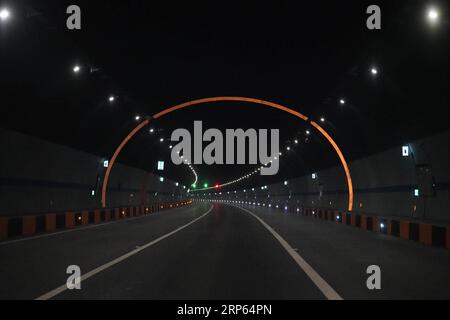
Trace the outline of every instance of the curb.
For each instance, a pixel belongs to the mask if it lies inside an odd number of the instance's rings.
[[[167,209],[176,208],[192,204],[192,200],[186,200],[168,203],[154,203],[147,205],[101,209],[70,211],[59,213],[50,213],[35,215],[27,215],[16,217],[0,217],[0,240],[4,240],[17,237],[25,237],[43,233],[53,232],[58,230],[74,228],[91,224],[96,224],[109,221],[130,218],[149,214]]]
[[[361,213],[351,213],[334,210],[327,210],[316,208],[297,208],[297,212],[305,215],[346,225],[377,233],[398,237],[402,239],[414,241],[429,246],[450,249],[450,227],[440,226],[425,222],[410,221],[406,219],[375,216],[371,216]],[[289,212],[294,212],[293,207]]]

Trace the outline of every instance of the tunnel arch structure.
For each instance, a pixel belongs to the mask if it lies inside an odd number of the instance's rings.
[[[165,109],[149,118],[144,120],[127,135],[116,149],[110,161],[103,180],[102,189],[102,207],[106,208],[108,181],[113,167],[117,158],[125,146],[133,137],[137,133],[151,122],[152,118],[155,120],[175,111],[192,106],[206,103],[215,102],[231,101],[246,102],[257,104],[261,106],[269,107],[281,110],[290,114],[308,123],[322,134],[332,146],[339,158],[346,176],[348,192],[348,211],[352,211],[353,207],[353,186],[350,171],[344,156],[337,144],[327,132],[317,123],[311,120],[303,114],[285,106],[268,101],[246,97],[222,96],[220,97],[212,97],[188,101]]]

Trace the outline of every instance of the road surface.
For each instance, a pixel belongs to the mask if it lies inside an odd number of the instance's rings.
[[[174,209],[136,218],[79,228],[64,232],[0,243],[0,299],[241,299],[450,299],[450,254],[448,250],[423,246],[416,243],[292,213],[286,214],[280,210],[250,206],[240,207],[219,203],[195,203],[191,206]],[[83,276],[80,290],[68,290],[66,286],[67,275],[66,270],[69,265],[79,265]],[[369,290],[365,284],[369,275],[365,271],[369,265],[378,265],[381,270],[381,290]]]

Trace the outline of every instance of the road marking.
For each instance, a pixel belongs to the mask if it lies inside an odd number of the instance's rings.
[[[283,238],[271,227],[258,216],[252,212],[242,207],[232,205],[248,213],[258,220],[275,238],[289,254],[297,264],[301,268],[317,287],[325,296],[329,300],[343,300],[343,298],[321,277],[300,255],[295,249],[291,247],[287,241]]]
[[[86,280],[99,273],[123,261],[145,249],[156,244],[161,241],[186,228],[204,217],[210,213],[214,206],[211,206],[208,211],[203,214],[195,219],[184,225],[148,243],[143,245],[138,248],[131,251],[119,257],[96,268],[81,276],[81,281]],[[67,290],[67,286],[68,285],[64,284],[42,295],[34,300],[46,300],[50,299],[63,292]]]
[[[156,216],[163,213],[163,211],[159,211],[157,212],[151,213],[140,216],[129,218],[122,218],[117,220],[113,220],[96,224],[91,225],[77,226],[72,229],[70,229],[59,231],[41,234],[42,235],[31,236],[23,238],[0,242],[0,246],[31,240],[49,237],[76,231],[89,230],[87,229],[95,228],[111,224],[129,221],[133,221],[139,219]],[[181,209],[182,207],[178,208],[173,208],[164,212],[166,213],[172,210]],[[192,210],[192,207],[188,208]]]

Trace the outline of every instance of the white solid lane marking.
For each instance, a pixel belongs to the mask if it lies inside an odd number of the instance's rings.
[[[208,211],[203,214],[195,219],[184,225],[146,244],[119,257],[96,268],[81,276],[81,282],[121,262],[130,257],[151,246],[161,241],[182,230],[209,214],[213,208],[213,206],[211,206]],[[64,284],[42,295],[34,300],[47,300],[67,290],[67,286],[68,285]]]
[[[288,253],[297,264],[301,268],[328,300],[343,300],[343,298],[321,277],[300,255],[295,249],[291,247],[287,241],[283,238],[271,227],[258,216],[252,212],[244,208],[237,206],[233,206],[248,213],[258,220],[275,238],[282,246]]]
[[[160,211],[135,217],[129,218],[123,218],[116,220],[89,225],[78,226],[72,229],[70,229],[41,234],[39,235],[22,238],[11,240],[0,242],[0,246],[1,246],[37,239],[50,237],[71,232],[87,230],[108,225],[122,222],[131,221],[148,217],[153,217],[159,214],[163,214],[163,211]],[[181,209],[182,207],[178,208],[174,208],[169,210]],[[193,207],[188,208],[192,209]]]

